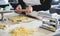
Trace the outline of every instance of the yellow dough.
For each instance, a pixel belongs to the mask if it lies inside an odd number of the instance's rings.
[[[8,18],[8,20],[12,21],[12,22],[16,23],[24,21],[28,21],[29,18],[24,16],[16,16]]]
[[[0,29],[4,30],[8,27],[6,25],[2,24],[0,24]]]
[[[9,32],[12,36],[29,36],[31,33],[32,35],[35,30],[33,29],[29,29],[24,27],[18,27]]]
[[[50,26],[49,27],[49,28],[54,29],[56,27]]]

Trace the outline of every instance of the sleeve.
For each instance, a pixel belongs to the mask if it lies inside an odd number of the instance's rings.
[[[17,3],[13,3],[11,4],[14,9],[16,9],[17,5],[21,4],[20,5],[22,6],[22,9],[25,9],[26,8],[26,4],[22,1],[24,0],[18,0],[18,3],[16,4]]]
[[[49,9],[51,5],[51,1],[53,0],[45,0],[43,3],[43,0],[40,0],[41,4],[42,5],[36,5],[32,6],[34,12],[35,11],[39,11],[44,10],[44,11]]]
[[[22,9],[25,9],[26,7],[26,5],[24,1],[22,0],[17,0],[19,1],[18,5],[19,3],[22,7]]]

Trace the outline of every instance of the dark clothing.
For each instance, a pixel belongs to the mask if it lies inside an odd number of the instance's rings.
[[[31,7],[33,7],[33,11],[38,11],[45,10],[43,11],[50,9],[51,3],[52,0],[45,0],[45,2],[42,1],[44,0],[40,0],[41,4],[42,5],[35,5]],[[23,0],[17,0],[20,2],[16,5],[15,6],[14,8],[16,8],[16,6],[20,4],[24,10],[26,7],[27,7]]]
[[[50,9],[51,3],[52,0],[45,0],[45,2],[42,1],[44,0],[40,0],[41,4],[42,5],[36,5],[32,6],[33,8],[33,10],[39,11],[43,10],[47,10]]]

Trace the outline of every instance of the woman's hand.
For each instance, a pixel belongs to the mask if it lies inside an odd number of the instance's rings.
[[[33,11],[31,6],[29,5],[26,9],[25,13],[31,13]]]
[[[22,9],[21,5],[18,5],[16,8],[16,12],[21,13],[22,13]]]
[[[16,11],[19,13],[25,12],[26,13],[31,13],[32,12],[32,8],[29,4],[28,8],[27,6],[26,9],[22,9],[22,7],[23,6],[19,5],[16,7]]]

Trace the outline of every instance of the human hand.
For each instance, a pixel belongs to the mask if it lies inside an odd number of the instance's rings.
[[[16,11],[19,13],[22,13],[22,9],[21,5],[19,5],[16,7]]]
[[[32,11],[32,7],[29,5],[26,9],[25,13],[31,13]]]

